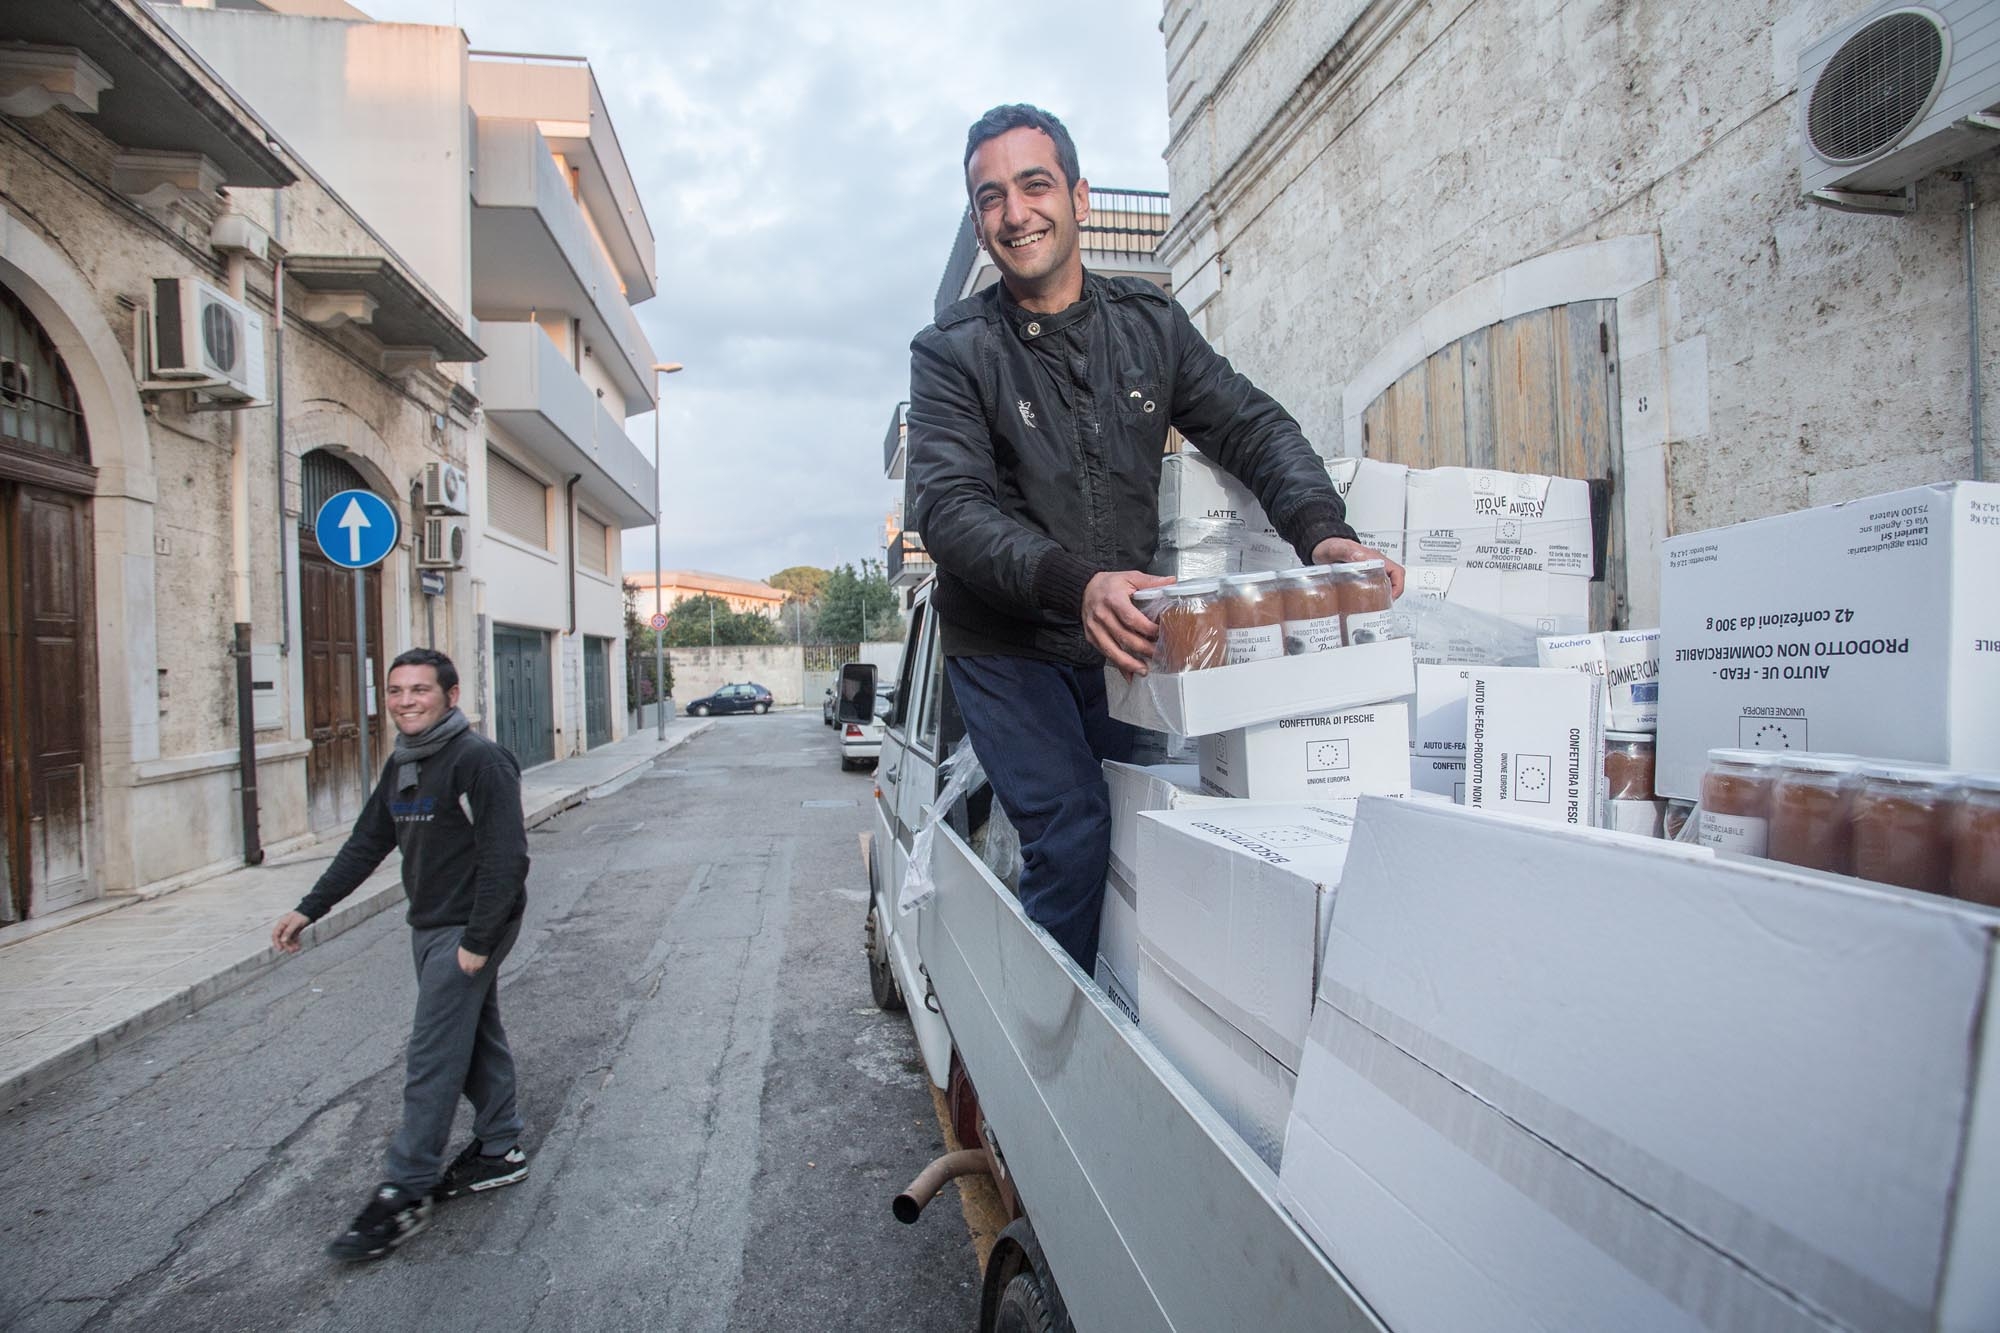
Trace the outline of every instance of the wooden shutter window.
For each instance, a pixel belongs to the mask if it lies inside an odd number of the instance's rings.
[[[586,571],[609,576],[608,538],[608,526],[586,512],[578,510],[577,558],[579,566]]]
[[[488,504],[490,520],[495,529],[544,549],[549,547],[549,528],[547,506],[547,487],[535,477],[494,450],[488,449]]]

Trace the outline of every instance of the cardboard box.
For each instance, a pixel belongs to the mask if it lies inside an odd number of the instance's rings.
[[[1571,669],[1595,676],[1601,683],[1600,708],[1607,730],[1632,731],[1653,731],[1657,720],[1659,657],[1659,632],[1656,628],[1541,637],[1537,639],[1539,666]]]
[[[1585,578],[1563,575],[1412,565],[1407,570],[1405,595],[1398,607],[1408,604],[1419,661],[1455,663],[1535,662],[1535,636],[1587,633],[1590,619],[1590,582]]]
[[[1346,523],[1355,530],[1359,540],[1401,563],[1405,553],[1406,488],[1410,470],[1406,465],[1361,458],[1334,458],[1327,461],[1328,475],[1345,506]]]
[[[1141,1029],[1196,1090],[1274,1171],[1280,1168],[1286,1126],[1296,1085],[1296,1074],[1186,990],[1158,961],[1142,952],[1140,964],[1141,987],[1147,1001]]]
[[[1295,551],[1271,525],[1256,497],[1238,480],[1198,452],[1192,449],[1164,456],[1159,493],[1160,548],[1178,552],[1234,552],[1237,560],[1236,569],[1210,572],[1291,568],[1300,564]]]
[[[1462,762],[1465,753],[1466,725],[1465,703],[1471,667],[1461,665],[1420,663],[1415,668],[1415,688],[1410,749],[1413,754],[1456,757]]]
[[[1724,747],[1790,748],[1939,763],[1962,769],[2000,768],[2000,617],[1996,617],[1995,571],[2000,569],[2000,484],[1961,482],[1927,486],[1669,539],[1661,547],[1662,650],[1657,793],[1695,799],[1709,748]]]
[[[1388,1326],[1508,1333],[1611,1329],[1993,1330],[2000,1322],[2000,1013],[1994,1012],[2000,913],[1761,862],[1708,858],[1678,844],[1559,829],[1426,803],[1364,799],[1331,933],[1281,1169],[1280,1199]]]
[[[1466,761],[1462,755],[1446,757],[1414,755],[1409,757],[1412,791],[1428,793],[1446,798],[1456,804],[1465,804],[1465,787]]]
[[[1126,997],[1125,1006],[1136,1019],[1138,1006],[1130,999],[1138,994],[1138,895],[1135,885],[1114,867],[1107,876],[1100,917],[1100,927],[1094,976],[1107,991],[1121,991]]]
[[[1202,793],[1199,767],[1193,763],[1144,766],[1107,761],[1102,766],[1109,795],[1112,820],[1111,869],[1131,885],[1137,878],[1138,816],[1145,811],[1216,805],[1226,798]],[[1137,974],[1128,968],[1128,976]]]
[[[1588,485],[1580,480],[1482,469],[1448,467],[1410,472],[1407,483],[1407,551],[1411,562],[1497,572],[1556,574],[1589,579],[1593,572],[1594,550]]]
[[[1603,788],[1604,750],[1597,679],[1570,670],[1535,668],[1475,667],[1470,672],[1467,709],[1467,805],[1577,827],[1598,825]]]
[[[1192,765],[1198,763],[1199,756],[1198,745],[1194,739],[1161,731],[1139,728],[1135,732],[1129,763],[1134,766],[1148,767],[1163,765]]]
[[[1408,794],[1410,772],[1407,760],[1410,709],[1404,703],[1382,703],[1261,724],[1201,738],[1200,785],[1210,795],[1261,801],[1314,801],[1367,794],[1396,796]]]
[[[1302,655],[1260,660],[1204,670],[1170,674],[1156,672],[1129,681],[1116,669],[1106,666],[1107,705],[1112,716],[1135,725],[1185,736],[1201,736],[1295,716],[1325,712],[1409,695],[1414,681],[1411,642],[1397,639]]]
[[[1308,805],[1235,802],[1203,809],[1144,813],[1139,820],[1140,946],[1203,1003],[1291,1069],[1297,1065],[1310,1015],[1322,934],[1345,859],[1354,803],[1350,800]],[[1151,1007],[1142,981],[1141,1005]]]

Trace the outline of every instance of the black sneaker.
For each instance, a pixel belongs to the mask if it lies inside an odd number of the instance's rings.
[[[349,1263],[380,1258],[426,1227],[430,1219],[432,1204],[430,1197],[417,1198],[397,1185],[386,1183],[378,1187],[373,1197],[343,1234],[329,1244],[328,1251],[332,1257]]]
[[[529,1157],[517,1146],[498,1156],[482,1156],[480,1143],[474,1139],[447,1167],[432,1197],[448,1200],[517,1183],[527,1177]]]

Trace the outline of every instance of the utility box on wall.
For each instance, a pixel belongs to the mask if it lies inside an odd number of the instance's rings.
[[[286,692],[282,677],[283,659],[276,644],[252,645],[251,658],[253,725],[256,731],[284,729],[287,719]]]

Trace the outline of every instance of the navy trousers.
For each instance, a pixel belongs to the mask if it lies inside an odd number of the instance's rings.
[[[1135,730],[1107,714],[1103,670],[1008,656],[949,657],[946,669],[970,739],[997,797],[1020,836],[1023,865],[1018,890],[1025,912],[1089,973],[1093,973],[1110,845],[1110,806],[1100,761],[1128,758]]]

